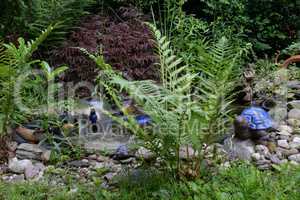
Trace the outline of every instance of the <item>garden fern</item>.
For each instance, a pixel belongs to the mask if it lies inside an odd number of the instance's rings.
[[[15,98],[17,96],[23,96],[16,93],[15,88],[16,81],[18,77],[25,74],[32,69],[32,64],[39,62],[38,60],[31,60],[32,54],[36,51],[38,47],[48,36],[52,31],[54,27],[50,25],[46,30],[41,33],[40,36],[33,40],[26,43],[23,38],[18,38],[18,46],[12,43],[8,44],[2,44],[0,48],[0,84],[1,92],[0,101],[1,109],[0,107],[1,114],[0,121],[2,128],[1,132],[7,132],[7,129],[10,125],[23,120],[26,113],[20,112],[16,105]],[[22,91],[17,92],[23,92]]]

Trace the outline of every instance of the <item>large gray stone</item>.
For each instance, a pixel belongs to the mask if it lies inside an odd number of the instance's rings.
[[[43,160],[47,157],[51,155],[45,152],[50,152],[41,148],[37,145],[33,144],[23,143],[24,144],[20,144],[17,148],[16,154],[17,158],[22,159],[39,160]]]
[[[300,109],[293,108],[295,109],[290,110],[288,114],[288,118],[291,119],[295,119],[300,120]]]
[[[255,154],[255,149],[254,151],[255,146],[254,142],[250,140],[240,140],[236,138],[229,138],[224,141],[224,149],[228,152],[230,156],[244,160],[248,160],[251,161],[251,157],[254,152]]]
[[[11,171],[15,173],[21,174],[25,172],[26,169],[32,167],[33,165],[31,161],[29,160],[19,160],[16,158],[12,158],[14,159],[9,160],[9,164],[8,166],[10,171]]]

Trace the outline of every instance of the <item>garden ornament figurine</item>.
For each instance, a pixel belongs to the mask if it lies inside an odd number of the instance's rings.
[[[236,118],[234,122],[234,126],[235,136],[240,139],[251,139],[255,140],[255,141],[268,139],[268,131],[272,130],[273,128],[273,121],[270,116],[268,112],[263,109],[263,108],[255,106],[250,106],[252,107],[247,108],[237,117]]]
[[[89,121],[90,119],[91,124],[96,124],[97,122],[97,118],[98,120],[97,114],[94,108],[92,108],[89,116]]]

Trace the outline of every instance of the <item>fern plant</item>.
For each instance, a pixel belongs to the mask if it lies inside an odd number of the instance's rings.
[[[177,57],[174,53],[168,40],[153,25],[149,24],[150,27],[156,40],[157,52],[160,62],[156,64],[159,65],[161,81],[155,82],[150,80],[138,81],[129,81],[125,79],[118,73],[112,70],[111,66],[105,64],[103,56],[97,56],[89,55],[98,65],[103,70],[98,77],[99,82],[116,102],[120,104],[118,94],[123,91],[128,93],[152,120],[153,128],[144,130],[139,127],[134,120],[119,123],[126,124],[138,136],[144,141],[144,146],[156,153],[158,157],[162,158],[166,167],[180,174],[184,168],[180,159],[180,150],[184,147],[192,146],[197,159],[189,166],[195,169],[197,176],[200,172],[200,163],[203,157],[203,144],[210,144],[215,142],[217,135],[221,133],[227,128],[230,112],[229,108],[232,96],[230,94],[233,88],[236,64],[238,59],[242,52],[235,54],[231,51],[226,39],[222,38],[217,44],[209,49],[203,45],[203,56],[199,63],[197,70],[183,64],[182,59]]]
[[[27,72],[32,69],[32,65],[39,62],[39,60],[31,60],[32,54],[36,51],[38,47],[47,37],[51,32],[53,30],[53,26],[49,26],[46,30],[41,33],[39,37],[34,40],[30,41],[26,43],[22,37],[18,39],[19,44],[17,46],[12,43],[8,44],[2,44],[0,52],[0,81],[1,93],[0,94],[1,114],[0,120],[2,127],[1,133],[7,133],[7,127],[16,122],[24,119],[25,113],[20,112],[16,104],[15,97],[18,96],[23,96],[17,93],[22,91],[15,91],[15,86],[17,78],[23,75]]]

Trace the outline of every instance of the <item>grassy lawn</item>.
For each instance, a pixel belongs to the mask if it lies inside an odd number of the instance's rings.
[[[235,200],[250,200],[254,199],[269,200],[300,200],[300,169],[293,166],[286,166],[275,172],[261,172],[252,166],[245,164],[237,164],[231,168],[219,172],[218,176],[211,176],[204,179],[186,182],[178,182],[164,178],[160,175],[154,175],[150,177],[142,177],[138,181],[129,179],[121,181],[119,189],[111,191],[104,190],[99,187],[93,186],[77,185],[75,191],[73,186],[51,186],[41,183],[0,184],[0,199],[7,200],[21,200],[26,199],[35,200],[54,199],[52,200],[85,199],[129,199],[127,200],[136,199],[179,199],[201,199],[226,200],[230,199]]]

